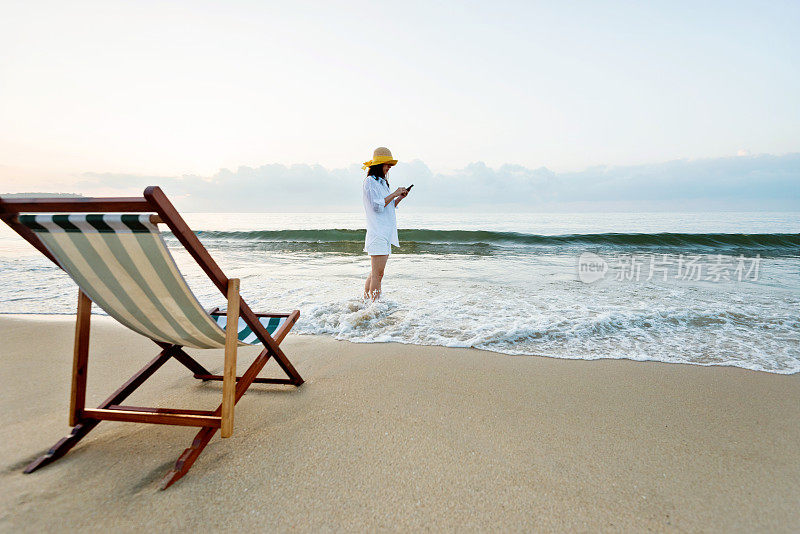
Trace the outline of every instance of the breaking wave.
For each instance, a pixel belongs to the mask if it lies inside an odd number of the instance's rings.
[[[800,256],[800,234],[782,233],[758,234],[730,233],[613,233],[545,235],[510,232],[454,230],[404,229],[399,231],[401,246],[394,252],[407,254],[422,253],[491,254],[496,252],[513,250],[583,248],[626,250],[673,251],[715,254],[760,254],[764,256]],[[365,234],[363,229],[317,229],[313,230],[201,231],[197,233],[203,240],[237,242],[269,250],[350,253],[362,253]]]

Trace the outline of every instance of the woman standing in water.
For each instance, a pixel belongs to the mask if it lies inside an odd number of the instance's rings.
[[[399,186],[394,192],[390,192],[387,174],[391,167],[397,163],[388,148],[380,147],[375,149],[372,160],[365,162],[362,169],[368,169],[362,188],[362,196],[366,217],[366,226],[365,251],[371,256],[371,271],[365,283],[364,298],[376,299],[380,296],[382,279],[392,245],[399,247],[395,210],[397,206],[408,194],[408,189]]]

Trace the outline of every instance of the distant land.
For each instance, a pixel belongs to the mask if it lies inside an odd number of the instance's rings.
[[[71,197],[84,198],[84,195],[77,194],[73,193],[51,193],[29,192],[23,192],[21,193],[6,193],[0,194],[3,198],[40,197],[54,197],[58,198],[65,197]]]

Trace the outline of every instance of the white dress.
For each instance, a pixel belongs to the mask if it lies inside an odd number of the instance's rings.
[[[362,196],[366,217],[366,233],[364,250],[370,255],[390,255],[392,245],[399,247],[399,244],[395,211],[396,207],[394,199],[385,206],[385,199],[390,193],[388,183],[385,179],[372,176],[366,176],[362,186]]]

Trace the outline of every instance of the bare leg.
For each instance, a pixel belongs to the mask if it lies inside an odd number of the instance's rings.
[[[383,277],[386,264],[388,259],[388,255],[376,255],[371,257],[371,272],[367,279],[365,286],[365,297],[370,297],[374,301],[380,296],[381,290],[381,282]]]

